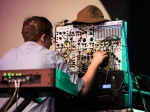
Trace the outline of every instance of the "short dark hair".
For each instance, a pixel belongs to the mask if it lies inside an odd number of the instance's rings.
[[[34,16],[30,17],[26,17],[23,23],[22,31],[21,32],[25,42],[28,41],[33,41],[37,42],[43,34],[50,35],[52,35],[52,25],[51,23],[47,18],[38,16]]]

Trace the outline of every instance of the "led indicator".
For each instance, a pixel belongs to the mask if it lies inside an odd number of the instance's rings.
[[[6,76],[6,73],[3,73],[3,76]]]
[[[18,73],[18,76],[22,76],[22,74],[20,73]]]
[[[11,76],[14,76],[14,73],[11,73]]]
[[[19,76],[18,72],[17,74],[16,72],[16,76]]]
[[[8,73],[9,78],[11,75],[11,73]]]

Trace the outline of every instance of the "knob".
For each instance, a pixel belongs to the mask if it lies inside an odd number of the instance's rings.
[[[84,38],[81,40],[84,42],[87,40]]]
[[[91,36],[90,41],[93,41],[93,38]]]
[[[33,76],[29,76],[29,82],[32,83],[34,82],[34,77]]]

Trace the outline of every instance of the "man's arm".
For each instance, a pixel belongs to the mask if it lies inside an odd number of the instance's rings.
[[[82,95],[85,95],[88,91],[90,88],[93,81],[95,77],[95,75],[97,68],[99,65],[99,64],[103,62],[104,58],[108,56],[107,54],[108,53],[103,51],[99,51],[97,52],[96,52],[92,61],[88,68],[87,72],[86,73],[82,78],[84,80],[84,84],[83,88],[81,92]]]

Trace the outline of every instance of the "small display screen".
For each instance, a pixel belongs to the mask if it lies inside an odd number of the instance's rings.
[[[111,89],[111,84],[103,84],[102,87],[102,89]]]

